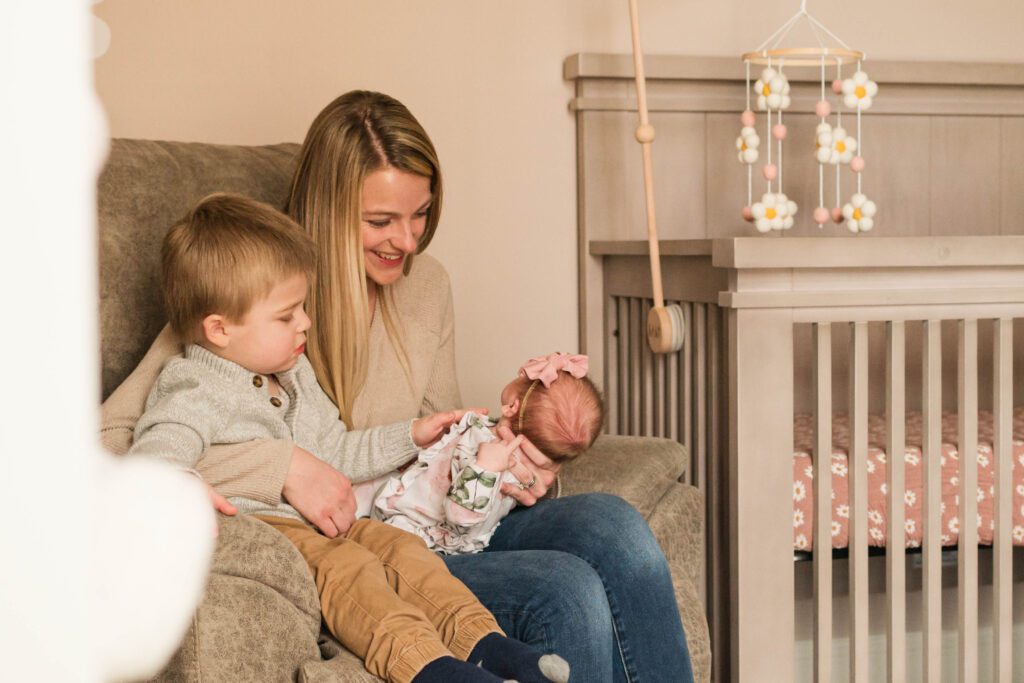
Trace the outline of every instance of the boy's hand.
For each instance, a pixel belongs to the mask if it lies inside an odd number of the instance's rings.
[[[556,478],[560,465],[546,456],[527,439],[523,438],[517,451],[518,463],[512,467],[512,472],[522,485],[504,483],[501,487],[501,492],[513,498],[521,505],[531,506],[544,496]],[[498,426],[498,435],[505,441],[513,440],[513,434],[507,426]]]
[[[451,426],[459,421],[468,412],[473,412],[483,415],[489,413],[487,408],[473,408],[436,413],[413,421],[411,431],[412,439],[415,445],[420,448],[428,447],[437,441]]]
[[[211,503],[215,511],[225,515],[232,516],[237,514],[237,508],[230,503],[225,497],[220,494],[211,486],[204,482]]]
[[[356,503],[350,480],[332,467],[298,446],[294,446],[292,461],[285,479],[282,495],[303,517],[319,529],[326,537],[333,538],[348,531],[355,519]]]

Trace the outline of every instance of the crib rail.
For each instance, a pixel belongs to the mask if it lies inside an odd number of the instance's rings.
[[[675,438],[689,447],[692,465],[684,477],[705,492],[709,525],[705,585],[717,680],[796,680],[800,677],[793,660],[795,637],[792,501],[793,414],[814,413],[813,658],[807,679],[864,681],[881,677],[871,652],[869,534],[880,530],[869,518],[869,414],[884,414],[886,429],[884,632],[886,680],[907,680],[911,667],[928,681],[1012,680],[1013,574],[1012,535],[1012,406],[1024,404],[1024,382],[1014,377],[1024,365],[1024,242],[1021,238],[958,238],[957,244],[911,239],[861,241],[717,239],[701,255],[690,245],[663,244],[666,298],[685,310],[687,343],[681,353],[654,357],[646,347],[642,325],[650,305],[642,248],[592,244],[592,252],[604,257],[605,316],[603,353],[610,432]],[[941,478],[943,409],[957,411],[956,446],[959,460],[956,574],[957,671],[943,672],[943,543]],[[849,547],[844,588],[834,584],[835,561],[831,551],[833,524],[833,415],[849,414]],[[993,414],[994,510],[991,577],[979,575],[977,464],[978,424],[979,407]],[[907,567],[905,500],[909,489],[902,455],[908,447],[907,414],[921,412],[922,524],[920,569]],[[991,660],[979,646],[979,582],[991,582]],[[908,610],[908,581],[921,582],[920,615]],[[908,622],[920,622],[920,650],[908,652]],[[835,657],[836,634],[846,630],[848,656]]]

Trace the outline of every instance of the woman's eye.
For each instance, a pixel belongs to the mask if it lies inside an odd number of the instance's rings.
[[[293,314],[289,314],[289,315],[281,317],[279,320],[283,322],[291,322],[294,318]]]
[[[415,217],[419,219],[423,219],[427,217],[429,214],[429,210],[425,210],[415,213]]]
[[[386,220],[368,220],[367,222],[371,227],[378,228],[383,228],[387,227],[390,221],[385,219]]]

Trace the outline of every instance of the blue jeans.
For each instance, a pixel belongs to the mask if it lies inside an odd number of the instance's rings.
[[[446,556],[449,571],[465,583],[493,614],[506,634],[544,651],[557,653],[569,661],[574,683],[668,683],[693,680],[688,650],[665,557],[641,514],[620,498],[605,494],[588,494],[540,502],[531,508],[517,508],[500,524],[487,550],[479,554]]]

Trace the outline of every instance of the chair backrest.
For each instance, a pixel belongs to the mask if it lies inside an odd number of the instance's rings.
[[[111,142],[110,155],[98,183],[99,274],[102,375],[102,400],[106,398],[137,364],[166,321],[159,295],[159,256],[161,241],[167,230],[204,196],[215,191],[239,192],[281,208],[286,199],[298,144],[283,144],[253,147],[174,142],[116,139]]]

